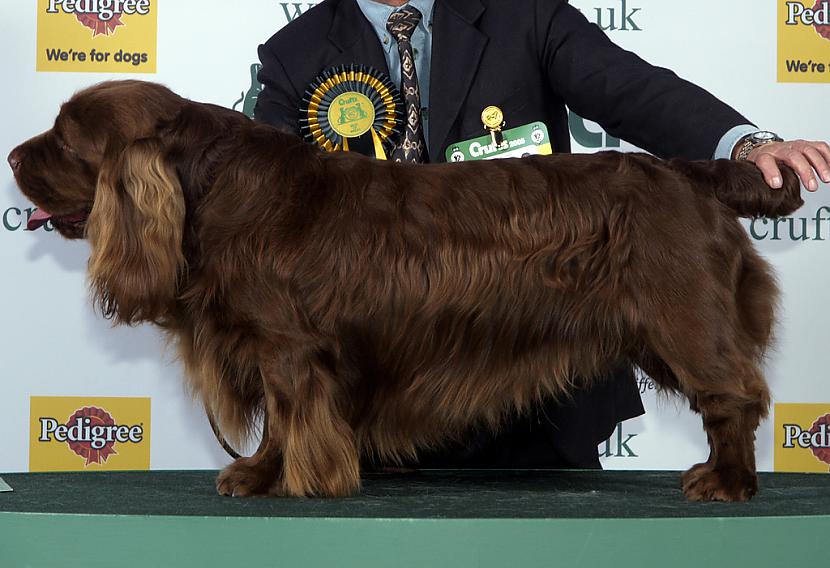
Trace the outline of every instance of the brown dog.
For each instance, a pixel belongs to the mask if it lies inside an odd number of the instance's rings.
[[[711,447],[710,459],[684,473],[682,487],[689,499],[747,500],[756,490],[754,433],[771,400],[759,364],[771,338],[777,289],[769,268],[753,249],[736,216],[787,215],[802,205],[797,178],[787,170],[784,190],[770,190],[755,167],[749,163],[669,161],[631,154],[565,155],[462,164],[400,165],[348,153],[324,154],[294,136],[253,122],[237,112],[185,100],[158,84],[126,81],[105,83],[80,92],[64,105],[52,129],[14,149],[9,158],[20,188],[41,210],[32,225],[50,220],[62,235],[91,241],[90,281],[103,314],[125,324],[150,321],[167,330],[179,345],[191,385],[227,432],[243,437],[255,416],[266,413],[263,440],[254,456],[237,460],[221,473],[216,484],[222,494],[346,495],[359,489],[359,457],[367,454],[392,462],[459,436],[472,426],[496,427],[507,411],[527,409],[546,395],[565,396],[578,377],[595,377],[619,363],[641,366],[664,388],[684,394],[701,414]]]

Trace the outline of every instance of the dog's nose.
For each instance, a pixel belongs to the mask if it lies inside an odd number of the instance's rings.
[[[11,151],[8,157],[8,161],[13,171],[17,171],[19,169],[21,162],[21,158],[19,150],[16,148]]]

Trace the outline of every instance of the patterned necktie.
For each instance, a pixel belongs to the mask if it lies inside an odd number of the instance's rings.
[[[420,93],[411,39],[413,33],[422,17],[421,11],[408,5],[391,14],[387,22],[387,29],[397,42],[401,61],[402,78],[401,85],[405,102],[405,114],[407,122],[402,143],[393,152],[392,157],[395,162],[423,162],[426,154],[426,149],[420,113]]]

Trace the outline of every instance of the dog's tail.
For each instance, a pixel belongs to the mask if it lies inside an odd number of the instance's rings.
[[[672,160],[668,163],[671,168],[684,174],[688,177],[697,191],[714,197],[735,211],[738,216],[750,218],[763,217],[779,217],[789,215],[801,207],[804,203],[800,194],[800,181],[794,172],[788,167],[781,167],[783,178],[783,188],[774,190],[767,184],[758,168],[750,162],[729,160],[700,161]]]

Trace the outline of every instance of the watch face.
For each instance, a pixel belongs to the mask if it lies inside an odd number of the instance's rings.
[[[752,136],[753,140],[759,142],[777,140],[779,139],[775,133],[767,131],[761,131],[753,134]]]

